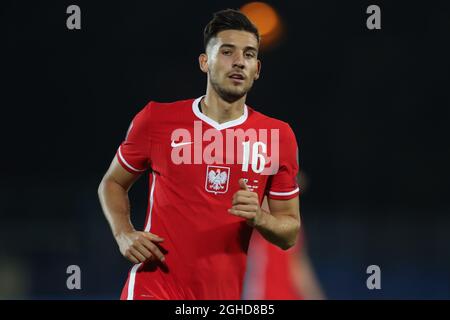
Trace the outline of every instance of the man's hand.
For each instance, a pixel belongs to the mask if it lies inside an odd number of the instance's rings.
[[[228,209],[228,212],[232,214],[246,219],[248,224],[253,227],[259,225],[265,213],[260,208],[258,194],[249,190],[243,178],[239,179],[240,190],[236,192],[233,196],[232,203],[232,208]]]
[[[162,263],[166,259],[161,251],[155,243],[161,243],[164,239],[154,234],[147,232],[133,231],[128,232],[124,232],[117,235],[116,240],[119,246],[121,254],[130,261],[136,264],[143,262],[149,261],[153,261],[159,259]]]

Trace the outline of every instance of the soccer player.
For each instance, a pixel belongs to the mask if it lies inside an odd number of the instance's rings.
[[[204,30],[205,52],[199,55],[199,67],[207,76],[206,94],[197,98],[167,103],[151,101],[132,119],[129,129],[99,187],[99,199],[122,255],[134,263],[122,292],[121,299],[240,299],[245,271],[247,250],[252,231],[258,232],[268,241],[286,250],[295,244],[300,225],[297,147],[295,135],[287,123],[261,114],[245,104],[247,93],[260,75],[261,63],[258,59],[259,37],[258,29],[238,10],[227,9],[216,13]],[[148,170],[149,179],[149,200],[144,232],[135,230],[130,220],[130,208],[128,193],[134,182]],[[260,206],[266,194],[271,213],[262,210]]]
[[[324,300],[326,298],[314,269],[313,265],[307,252],[305,235],[301,230],[299,239],[294,247],[287,250],[283,250],[267,241],[257,232],[253,233],[250,241],[246,275],[244,279],[244,287],[242,299],[247,300]],[[267,198],[265,198],[262,205],[263,209],[270,212],[267,202]]]

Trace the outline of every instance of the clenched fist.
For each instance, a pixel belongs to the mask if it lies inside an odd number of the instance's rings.
[[[228,212],[232,214],[246,219],[248,224],[254,227],[259,225],[264,214],[260,207],[258,194],[249,190],[243,178],[239,179],[240,190],[236,192],[233,196],[232,201],[232,208],[228,209]]]

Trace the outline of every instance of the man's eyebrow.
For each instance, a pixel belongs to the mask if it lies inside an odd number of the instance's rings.
[[[246,46],[244,50],[246,50],[244,51],[251,50],[257,52],[258,50],[258,49],[252,46],[247,46],[247,48]]]
[[[229,48],[236,48],[236,46],[231,44],[223,44],[219,47],[222,48],[226,47]]]
[[[236,46],[232,44],[225,44],[227,43],[223,44],[219,47],[222,48],[226,47],[229,48],[234,48],[232,49],[236,48]],[[257,48],[256,48],[252,46],[246,46],[244,49],[244,51],[251,50],[256,52],[258,51]]]

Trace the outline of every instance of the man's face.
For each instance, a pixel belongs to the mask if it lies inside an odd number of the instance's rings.
[[[211,39],[208,45],[206,55],[201,55],[200,60],[201,69],[208,74],[209,81],[214,89],[225,101],[232,102],[237,100],[244,96],[251,89],[254,80],[258,79],[260,71],[260,62],[257,58],[258,52],[258,43],[255,35],[246,31],[230,30],[226,30],[218,33],[215,37]]]

